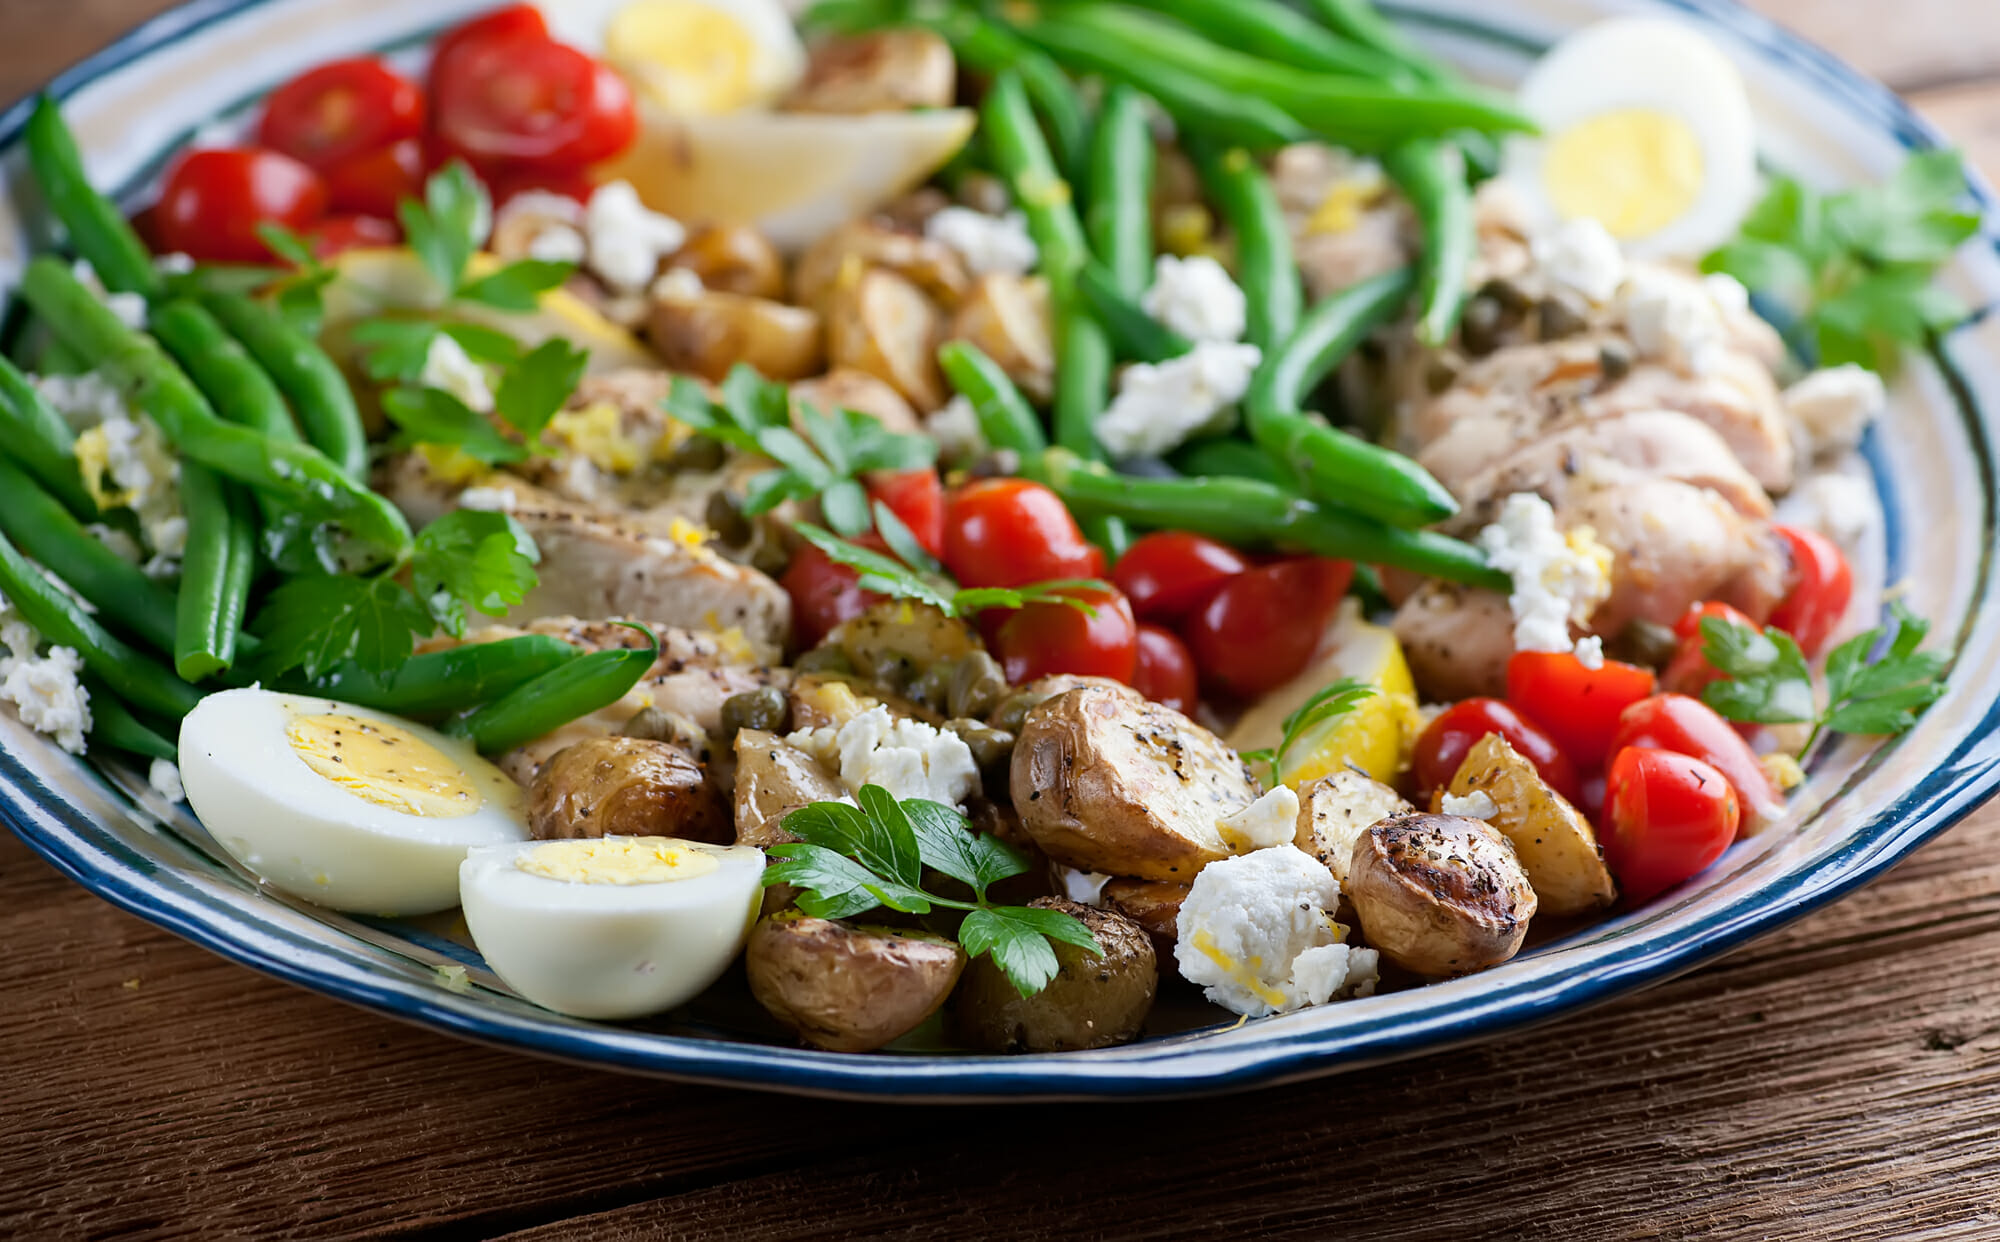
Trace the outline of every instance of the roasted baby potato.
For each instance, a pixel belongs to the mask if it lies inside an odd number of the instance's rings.
[[[1297,790],[1300,803],[1296,847],[1318,859],[1345,888],[1356,841],[1374,824],[1386,818],[1412,812],[1414,807],[1389,787],[1354,771],[1340,771],[1300,786]]]
[[[813,46],[804,78],[782,105],[789,111],[848,114],[950,107],[956,90],[956,63],[949,45],[937,34],[919,29],[893,29],[827,39]]]
[[[561,750],[540,768],[529,788],[528,818],[532,834],[539,839],[598,837],[609,835],[675,837],[704,842],[727,843],[733,838],[726,799],[706,781],[702,767],[685,752],[664,742],[609,734],[580,741]]]
[[[836,922],[787,909],[763,918],[752,931],[744,954],[749,986],[758,1003],[808,1044],[838,1052],[869,1052],[914,1029],[944,1004],[966,963],[963,951],[950,939],[923,931]]]
[[[797,412],[807,405],[822,413],[846,409],[872,416],[888,430],[900,434],[918,433],[922,428],[921,420],[900,393],[881,379],[857,370],[837,367],[823,375],[794,384],[791,388],[794,430],[805,433]]]
[[[1096,909],[1051,896],[1029,903],[1034,908],[1058,910],[1076,917],[1091,930],[1103,952],[1100,956],[1066,943],[1054,945],[1059,971],[1042,991],[1024,998],[989,957],[980,957],[967,967],[948,1016],[953,1033],[963,1042],[985,1051],[1038,1053],[1106,1047],[1129,1041],[1139,1032],[1153,1004],[1158,982],[1157,958],[1152,940],[1136,923],[1108,910]]]
[[[1498,809],[1488,823],[1511,842],[1545,913],[1560,916],[1581,914],[1612,904],[1618,893],[1592,828],[1586,818],[1543,781],[1533,764],[1521,755],[1499,734],[1489,734],[1473,747],[1451,781],[1449,793],[1462,797],[1479,791],[1489,795]]]
[[[944,338],[968,341],[990,357],[1032,399],[1039,403],[1050,400],[1055,363],[1048,285],[1044,279],[997,273],[980,276],[949,320]]]
[[[904,600],[883,600],[869,607],[864,613],[840,624],[828,636],[826,643],[836,647],[844,654],[857,674],[887,686],[904,686],[937,664],[986,650],[977,630],[966,619],[949,617],[935,607]]]
[[[1121,877],[1111,879],[1102,889],[1102,900],[1105,907],[1129,919],[1149,934],[1162,961],[1171,962],[1173,946],[1177,939],[1177,921],[1181,905],[1189,891],[1189,885]]]
[[[825,340],[821,318],[815,311],[768,299],[706,288],[696,293],[665,292],[654,295],[648,324],[649,340],[668,367],[719,383],[736,363],[747,363],[769,378],[780,380],[802,379],[823,369]]]
[[[852,286],[869,269],[884,269],[907,280],[946,307],[956,306],[970,290],[972,278],[960,254],[940,241],[872,219],[856,219],[827,235],[801,255],[793,270],[793,300],[800,305],[825,311],[834,294],[843,286]]]
[[[826,302],[827,346],[832,365],[850,367],[880,378],[898,391],[921,414],[943,406],[948,396],[935,355],[944,320],[937,304],[913,282],[885,269],[868,269],[852,282],[839,282]]]
[[[667,270],[683,269],[692,272],[708,290],[782,302],[787,288],[783,261],[775,245],[763,233],[748,225],[724,224],[699,227],[667,262]]]
[[[1472,973],[1509,960],[1519,949],[1537,905],[1535,893],[1509,842],[1480,820],[1447,815],[1415,814],[1393,817],[1371,826],[1355,844],[1346,887],[1368,944],[1399,965],[1421,975],[1441,977]]]
[[[1052,860],[1080,869],[1177,883],[1191,881],[1203,866],[1231,855],[1217,831],[1216,820],[1253,802],[1260,788],[1239,755],[1208,730],[1169,707],[1139,699],[1128,690],[1091,685],[1064,692],[1026,713],[1009,771],[1011,792],[1025,830]]]
[[[746,728],[738,733],[734,744],[737,763],[735,787],[735,844],[764,847],[796,841],[780,824],[786,814],[813,802],[836,800],[847,796],[847,789],[812,756],[769,733]]]

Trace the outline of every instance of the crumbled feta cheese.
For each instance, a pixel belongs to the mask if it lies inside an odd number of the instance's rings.
[[[1296,793],[1288,787],[1280,785],[1264,794],[1251,804],[1219,819],[1215,825],[1224,843],[1238,854],[1289,843],[1295,839],[1300,805]]]
[[[1242,339],[1247,327],[1247,297],[1217,260],[1202,254],[1184,258],[1163,254],[1156,259],[1154,282],[1142,296],[1142,308],[1165,327],[1193,341],[1233,343]]]
[[[836,772],[852,792],[870,784],[881,786],[898,799],[918,798],[956,806],[979,787],[978,768],[966,743],[956,734],[916,720],[894,718],[886,707],[878,706],[854,716],[844,724],[794,732],[785,741],[811,754]]]
[[[1867,426],[1886,409],[1887,393],[1880,376],[1858,365],[1850,363],[1813,372],[1784,391],[1784,407],[1808,437],[1814,453],[1827,454],[1847,450],[1858,445]]]
[[[653,284],[649,292],[651,297],[657,300],[679,301],[699,299],[705,291],[705,286],[699,275],[693,269],[684,267],[673,267],[664,272]]]
[[[1262,358],[1256,346],[1208,341],[1199,343],[1188,354],[1156,364],[1142,363],[1128,367],[1120,377],[1118,391],[1095,428],[1100,442],[1115,459],[1159,455],[1177,446],[1211,423],[1243,397]]]
[[[459,494],[457,502],[461,508],[493,512],[507,512],[515,508],[516,498],[511,489],[502,487],[477,486],[466,489]]]
[[[152,789],[169,803],[180,803],[185,801],[185,794],[179,769],[172,761],[156,757],[149,766],[148,782]]]
[[[1323,1003],[1337,996],[1370,994],[1376,986],[1377,952],[1342,944],[1344,932],[1332,919],[1341,891],[1330,870],[1294,846],[1283,845],[1211,863],[1196,876],[1177,916],[1175,957],[1184,977],[1203,987],[1208,1000],[1240,1014],[1257,1017]]]
[[[1702,278],[1702,287],[1725,318],[1744,314],[1750,312],[1750,296],[1747,287],[1738,279],[1726,273],[1711,273]]]
[[[1595,540],[1594,532],[1581,526],[1565,535],[1556,528],[1554,512],[1546,500],[1532,493],[1515,493],[1504,500],[1498,521],[1479,532],[1477,541],[1491,566],[1511,576],[1514,588],[1508,600],[1515,622],[1515,649],[1523,651],[1571,651],[1570,625],[1583,623],[1610,594],[1613,553]]]
[[[157,256],[154,261],[155,270],[163,275],[173,276],[191,274],[198,266],[192,256],[184,252],[177,251]]]
[[[491,413],[495,407],[495,399],[487,373],[451,335],[441,332],[432,338],[419,379],[424,386],[441,390],[458,399],[469,409],[482,414]]]
[[[75,438],[74,453],[86,488],[102,508],[128,507],[138,517],[145,548],[152,556],[145,569],[154,576],[171,576],[185,551],[187,530],[179,488],[180,463],[151,419],[130,417],[121,404],[102,421],[85,429]]]
[[[1578,662],[1587,669],[1593,670],[1602,669],[1605,659],[1602,637],[1595,635],[1588,635],[1577,640],[1573,650]]]
[[[1080,870],[1057,863],[1056,870],[1065,898],[1082,905],[1097,907],[1102,904],[1102,890],[1114,877],[1107,874]]]
[[[1483,820],[1489,820],[1498,814],[1498,806],[1490,794],[1482,790],[1477,790],[1463,796],[1446,793],[1441,798],[1440,809],[1443,814]]]
[[[531,238],[526,248],[526,257],[545,262],[582,264],[588,256],[588,244],[582,231],[565,224],[555,223],[542,228]]]
[[[686,230],[678,221],[645,208],[635,188],[625,180],[598,186],[584,212],[590,268],[616,291],[631,294],[645,291],[655,278],[661,260],[681,248],[686,240]]]
[[[133,537],[126,531],[100,523],[92,523],[85,526],[85,531],[124,561],[133,564],[140,564],[145,558],[144,551]]]
[[[33,383],[43,399],[77,431],[83,431],[108,421],[129,419],[131,414],[119,389],[98,373],[88,372],[72,376],[53,375],[37,377]]]
[[[1641,356],[1661,360],[1687,374],[1700,374],[1712,369],[1725,343],[1726,331],[1720,307],[1705,285],[1675,273],[1642,267],[1633,271],[1624,289],[1624,313],[1627,332]]]
[[[1609,304],[1626,278],[1626,264],[1618,243],[1598,220],[1581,217],[1565,221],[1533,238],[1530,253],[1544,278],[1555,289],[1574,292],[1593,304]]]
[[[1025,215],[1017,209],[1002,216],[990,215],[964,206],[948,206],[936,212],[925,223],[925,236],[948,247],[961,257],[974,275],[997,274],[1022,275],[1033,269],[1039,258],[1038,248],[1028,232]]]
[[[1825,535],[1851,555],[1867,532],[1879,523],[1880,503],[1873,487],[1866,479],[1852,475],[1827,472],[1813,475],[1802,481],[1780,504],[1777,517],[1788,524],[1808,527]]]
[[[6,661],[9,666],[0,685],[0,700],[14,704],[22,722],[35,730],[51,736],[65,751],[80,755],[86,748],[86,736],[92,725],[88,692],[79,681],[83,666],[79,653],[71,647],[54,647],[43,657],[18,652]]]
[[[943,406],[925,419],[925,430],[938,443],[941,457],[946,461],[965,461],[979,456],[988,447],[976,411],[971,401],[963,395],[955,395]]]

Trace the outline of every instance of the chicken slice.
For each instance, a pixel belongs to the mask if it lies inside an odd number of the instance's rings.
[[[1506,668],[1513,651],[1513,620],[1507,597],[1497,592],[1435,580],[1424,583],[1397,610],[1392,626],[1419,689],[1429,700],[1453,700],[1478,696],[1505,697]]]
[[[1565,529],[1588,525],[1615,557],[1610,596],[1591,618],[1592,632],[1614,636],[1636,619],[1672,626],[1696,601],[1729,598],[1738,592],[1738,579],[1772,573],[1771,548],[1763,523],[1746,519],[1712,491],[1667,478],[1612,479],[1572,497],[1558,512],[1558,524]]]

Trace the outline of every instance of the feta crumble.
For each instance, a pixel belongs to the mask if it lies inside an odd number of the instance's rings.
[[[1482,790],[1477,790],[1463,796],[1446,793],[1442,795],[1440,806],[1441,814],[1484,820],[1489,820],[1498,814],[1498,806],[1490,794]]]
[[[1587,669],[1593,670],[1602,669],[1605,659],[1602,637],[1595,635],[1588,635],[1577,640],[1573,650],[1578,662]]]
[[[1028,232],[1025,215],[1017,209],[997,217],[964,206],[948,206],[934,213],[925,223],[925,236],[948,247],[960,256],[974,275],[998,274],[1023,275],[1032,270],[1038,261],[1038,248]]]
[[[156,425],[148,417],[132,415],[115,389],[87,384],[54,387],[73,407],[57,406],[67,419],[97,419],[78,433],[73,450],[86,489],[102,509],[129,508],[139,519],[146,572],[153,577],[172,577],[186,548],[187,528],[179,487],[181,465]]]
[[[688,233],[678,221],[647,209],[629,181],[614,181],[597,188],[585,210],[585,230],[590,268],[616,291],[629,294],[644,292],[652,282],[662,259],[682,248]]]
[[[1641,268],[1633,270],[1624,289],[1624,312],[1627,331],[1642,357],[1661,360],[1687,374],[1701,374],[1713,369],[1725,345],[1726,331],[1720,306],[1706,285],[1666,271]]]
[[[1114,877],[1107,874],[1080,870],[1057,863],[1056,872],[1064,895],[1067,899],[1086,906],[1098,907],[1102,905],[1102,890]]]
[[[154,261],[155,270],[163,275],[172,276],[191,274],[196,268],[197,264],[192,256],[184,252],[175,251],[157,256]]]
[[[512,195],[498,211],[495,218],[495,231],[521,217],[563,224],[579,229],[584,226],[586,217],[585,206],[569,196],[545,190],[531,189]]]
[[[582,264],[588,258],[588,243],[582,231],[565,224],[553,223],[539,230],[530,240],[526,248],[527,258],[545,262]]]
[[[1220,263],[1205,254],[1183,258],[1162,254],[1156,260],[1154,281],[1141,297],[1142,308],[1165,327],[1193,341],[1231,343],[1241,340],[1247,328],[1247,298]]]
[[[76,431],[80,432],[108,421],[129,419],[131,415],[121,392],[103,376],[94,371],[73,376],[52,375],[36,377],[34,386],[46,402]]]
[[[1818,531],[1832,540],[1851,556],[1867,532],[1879,522],[1880,504],[1873,487],[1866,479],[1852,475],[1828,472],[1813,475],[1801,482],[1779,505],[1777,518],[1789,524],[1804,526]]]
[[[170,803],[180,803],[186,800],[179,769],[172,761],[155,757],[149,766],[148,782],[153,790]]]
[[[1283,845],[1212,863],[1196,876],[1177,916],[1175,957],[1184,977],[1203,987],[1208,1000],[1240,1014],[1256,1017],[1324,1003],[1338,996],[1366,996],[1377,983],[1378,954],[1372,949],[1349,947],[1332,915],[1341,892],[1330,870],[1294,846]]]
[[[1263,356],[1256,346],[1209,341],[1198,343],[1189,354],[1156,364],[1142,363],[1128,367],[1120,377],[1117,393],[1095,427],[1099,441],[1115,459],[1158,455],[1180,445],[1242,399]]]
[[[1887,403],[1886,389],[1880,377],[1859,365],[1850,363],[1813,372],[1785,390],[1782,399],[1786,410],[1806,435],[1815,454],[1830,454],[1857,447],[1867,426],[1883,412]]]
[[[966,461],[977,457],[988,448],[975,408],[968,398],[961,394],[954,396],[944,405],[927,417],[924,424],[925,431],[938,443],[941,457],[947,461]]]
[[[41,635],[12,609],[11,603],[0,596],[0,665],[0,700],[15,705],[20,720],[30,728],[52,737],[66,752],[83,754],[92,723],[88,691],[80,682],[83,665],[79,653],[71,647],[54,647],[45,655],[37,654]]]
[[[457,341],[448,334],[441,332],[432,338],[419,379],[422,385],[440,390],[454,397],[476,413],[487,414],[495,410],[495,398],[486,370],[469,355]]]
[[[1514,644],[1517,651],[1571,651],[1570,626],[1582,625],[1610,595],[1613,553],[1598,542],[1590,528],[1579,527],[1566,535],[1556,527],[1554,511],[1545,499],[1533,493],[1515,493],[1503,502],[1498,521],[1480,531],[1476,541],[1492,566],[1510,576],[1514,585],[1508,601],[1515,621]]]
[[[864,785],[879,785],[898,799],[919,798],[957,807],[979,786],[978,768],[966,743],[957,735],[917,720],[893,718],[887,708],[878,705],[839,725],[792,732],[785,740],[835,770],[848,790],[858,792]]]
[[[476,486],[465,489],[457,498],[458,507],[491,512],[509,512],[516,506],[516,496],[510,489],[502,487]]]
[[[1296,835],[1300,805],[1296,793],[1288,787],[1281,785],[1264,794],[1251,804],[1219,819],[1215,825],[1224,843],[1239,854],[1292,842]]]
[[[1532,257],[1545,280],[1555,289],[1573,292],[1594,305],[1609,304],[1626,278],[1626,264],[1618,243],[1599,221],[1584,216],[1566,221],[1534,237],[1530,244]]]
[[[101,523],[92,523],[85,526],[85,531],[114,554],[129,564],[140,564],[147,558],[137,540],[124,530]]]

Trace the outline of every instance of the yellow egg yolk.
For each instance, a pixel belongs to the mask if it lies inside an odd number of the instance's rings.
[[[605,35],[605,59],[633,79],[660,105],[678,113],[721,114],[743,107],[754,99],[752,70],[761,50],[748,30],[728,14],[700,0],[637,0],[616,12]]]
[[[1685,214],[1699,197],[1704,181],[1703,154],[1693,130],[1675,116],[1648,109],[1632,108],[1606,112],[1563,131],[1549,143],[1542,176],[1551,201],[1563,218],[1596,218],[1615,238],[1628,239],[1651,235]]]
[[[586,884],[633,885],[662,883],[698,877],[718,869],[719,863],[711,854],[665,838],[612,838],[549,841],[522,852],[515,861],[518,870],[558,881]]]
[[[364,800],[418,817],[451,818],[472,814],[484,800],[460,764],[408,730],[392,724],[337,714],[297,717],[288,725],[287,736],[294,751],[314,772]]]
[[[622,415],[617,407],[608,402],[596,402],[580,410],[564,410],[551,419],[548,429],[549,434],[605,472],[613,474],[630,474],[642,464],[644,456],[641,446],[624,432]]]

